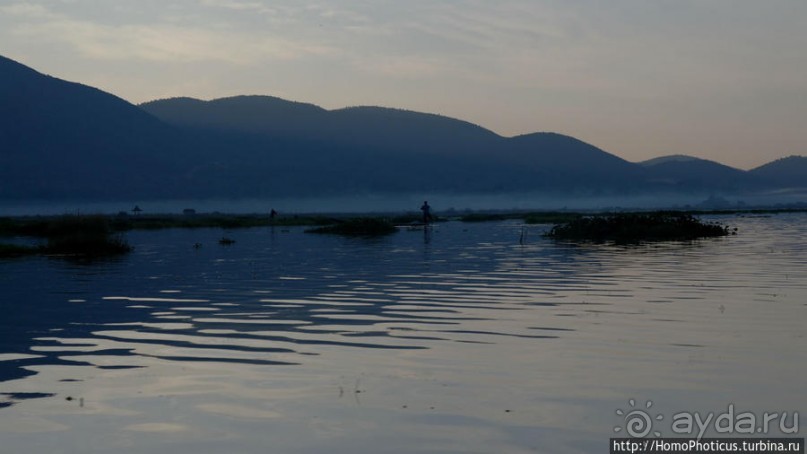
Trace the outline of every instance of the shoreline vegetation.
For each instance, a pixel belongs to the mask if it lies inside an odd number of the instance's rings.
[[[0,257],[17,257],[29,255],[41,255],[72,258],[98,258],[115,256],[130,252],[132,248],[123,238],[120,232],[116,232],[107,216],[99,215],[84,216],[68,215],[64,216],[30,219],[8,218],[0,218],[0,236],[18,236],[35,238],[41,242],[36,246],[0,243]]]
[[[565,223],[556,225],[544,235],[555,240],[588,241],[597,243],[610,242],[622,244],[657,241],[689,241],[701,238],[708,238],[725,236],[736,234],[736,230],[715,222],[704,222],[689,213],[669,212],[655,212],[651,213],[620,213],[582,217]]]
[[[96,258],[124,254],[133,250],[123,239],[123,233],[132,230],[214,228],[231,229],[261,227],[310,227],[305,232],[357,236],[373,236],[390,234],[397,230],[396,226],[417,225],[421,219],[421,215],[413,213],[392,215],[291,215],[271,217],[265,214],[213,214],[199,214],[73,215],[0,217],[0,257],[15,257],[38,255]],[[702,222],[696,217],[703,215],[741,215],[756,216],[807,211],[803,209],[759,209],[735,210],[683,211],[582,212],[565,211],[495,212],[476,212],[446,216],[434,220],[439,223],[443,221],[478,222],[520,220],[527,224],[555,224],[546,237],[564,240],[612,241],[620,242],[678,240],[728,235],[735,232],[720,224]],[[41,242],[37,245],[4,241],[3,237],[36,239]]]
[[[381,236],[393,233],[399,230],[392,221],[386,219],[371,217],[366,217],[362,218],[352,218],[316,228],[304,230],[306,233],[323,234],[334,234],[346,236]]]

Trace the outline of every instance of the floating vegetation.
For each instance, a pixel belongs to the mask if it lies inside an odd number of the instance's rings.
[[[579,213],[567,212],[533,212],[535,213],[530,213],[523,217],[526,224],[550,224],[570,222],[581,218],[583,215]]]
[[[0,243],[0,258],[19,257],[36,254],[40,252],[40,248],[31,246],[27,246],[14,244],[10,244]]]
[[[0,246],[0,256],[8,257],[37,254],[88,257],[99,257],[119,255],[130,252],[132,248],[118,235],[114,232],[107,217],[100,216],[61,216],[63,217],[39,218],[27,222],[14,224],[4,219],[2,233],[11,233],[22,236],[30,236],[45,239],[46,243],[35,247],[7,244]]]
[[[655,212],[653,213],[627,213],[582,217],[563,224],[556,225],[544,235],[551,238],[563,240],[578,240],[599,242],[634,243],[648,241],[692,240],[700,238],[725,236],[736,232],[723,225],[716,223],[703,222],[690,214],[677,212]]]
[[[67,255],[91,257],[97,257],[118,255],[130,252],[132,248],[118,235],[114,234],[107,219],[101,216],[65,216],[50,223],[46,234],[47,242],[42,251],[46,254]]]
[[[190,229],[197,228],[214,228],[233,229],[238,228],[304,226],[321,226],[333,224],[338,219],[324,216],[279,216],[272,219],[267,215],[251,214],[239,215],[215,213],[209,214],[181,215],[166,214],[142,215],[131,216],[125,213],[112,216],[97,215],[93,216],[39,216],[17,217],[0,217],[0,236],[24,236],[46,238],[54,232],[65,219],[74,218],[87,219],[91,218],[104,220],[109,230],[113,232],[122,232],[132,230],[154,230],[176,228]]]
[[[477,222],[500,221],[517,219],[521,219],[528,224],[538,224],[567,222],[581,217],[582,215],[578,213],[566,212],[532,212],[528,213],[520,212],[498,212],[494,213],[472,213],[461,216],[460,221],[465,222]]]
[[[271,218],[265,215],[250,214],[244,215],[218,214],[196,214],[194,215],[152,215],[146,216],[142,215],[136,216],[121,215],[114,218],[112,224],[115,229],[120,231],[131,230],[152,230],[172,228],[221,228],[228,229],[279,226],[307,226],[326,225],[332,223],[333,219],[322,216],[292,216]]]
[[[352,236],[378,236],[387,235],[398,231],[393,223],[388,220],[379,218],[354,218],[334,223],[334,224],[317,228],[306,230],[306,233],[333,234]]]

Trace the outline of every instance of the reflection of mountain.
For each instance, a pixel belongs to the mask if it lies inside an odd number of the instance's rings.
[[[86,86],[47,76],[0,56],[0,200],[75,199],[254,197],[439,192],[461,194],[533,192],[586,195],[684,191],[745,191],[806,184],[807,173],[799,158],[746,172],[696,158],[664,158],[636,165],[571,137],[546,132],[506,138],[468,122],[437,115],[377,107],[355,107],[329,111],[313,105],[262,96],[244,96],[208,101],[180,98],[149,102],[138,108],[117,97]]]

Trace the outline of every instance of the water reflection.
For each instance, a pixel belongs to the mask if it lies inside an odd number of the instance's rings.
[[[741,398],[747,390],[779,377],[778,390],[768,393],[772,402],[791,402],[805,368],[804,301],[807,294],[803,216],[780,216],[769,219],[731,219],[742,228],[740,236],[715,240],[633,247],[553,243],[539,238],[543,226],[524,227],[515,223],[442,224],[429,231],[406,231],[374,241],[306,235],[296,228],[281,232],[261,229],[226,232],[238,242],[228,248],[217,245],[221,230],[132,232],[135,253],[126,259],[92,265],[33,259],[0,262],[2,331],[0,353],[0,416],[28,402],[42,401],[43,421],[29,423],[46,431],[58,426],[86,431],[58,417],[46,418],[57,401],[81,391],[94,394],[83,410],[120,418],[109,430],[162,435],[142,452],[159,451],[161,440],[180,435],[183,453],[194,450],[189,435],[203,433],[223,416],[239,423],[218,435],[244,444],[242,452],[260,452],[261,438],[251,435],[255,421],[271,420],[290,434],[300,433],[277,421],[299,422],[318,431],[336,452],[362,448],[336,435],[364,433],[360,427],[382,421],[396,425],[382,431],[391,451],[450,451],[449,436],[426,429],[435,424],[462,436],[467,449],[477,439],[481,451],[508,446],[515,452],[539,446],[558,452],[597,451],[613,426],[611,406],[642,390],[652,390],[654,400],[671,405]],[[177,421],[162,421],[163,397],[168,395]],[[364,408],[361,414],[344,415],[346,402]],[[318,452],[316,439],[309,439],[303,452]],[[771,349],[791,359],[786,364],[767,354]],[[583,427],[568,427],[569,420],[589,420]],[[314,414],[329,422],[319,427]],[[474,430],[492,436],[486,442]],[[748,374],[749,367],[767,371]],[[551,433],[553,442],[539,440]]]

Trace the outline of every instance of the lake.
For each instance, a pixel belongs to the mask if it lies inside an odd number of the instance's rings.
[[[305,234],[302,228],[133,231],[126,235],[135,252],[119,259],[88,263],[42,258],[0,260],[0,436],[4,452],[92,453],[98,452],[383,453],[607,453],[609,437],[623,436],[629,428],[628,412],[639,409],[651,417],[648,435],[676,436],[670,423],[678,413],[775,413],[787,417],[768,432],[792,435],[793,413],[807,409],[804,387],[807,363],[807,214],[709,217],[739,229],[736,237],[634,246],[563,244],[540,237],[549,225],[523,226],[519,221],[476,223],[445,222],[428,231],[401,231],[386,238],[368,239]],[[217,244],[222,235],[237,241],[228,247]]]

